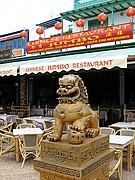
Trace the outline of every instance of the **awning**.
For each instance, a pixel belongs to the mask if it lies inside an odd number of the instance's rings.
[[[74,5],[76,9],[65,12],[60,13],[61,17],[70,21],[75,21],[79,19],[79,18],[84,19],[93,18],[91,17],[96,17],[102,12],[104,12],[106,14],[110,14],[112,12],[112,8],[114,13],[118,12],[123,11],[123,12],[127,10],[129,6],[135,7],[135,2],[132,0],[119,0],[115,1],[111,0],[104,0],[92,1],[88,0],[90,1],[75,1]]]
[[[125,68],[127,68],[127,60],[128,54],[129,54],[133,55],[131,53],[123,49],[124,50],[115,50],[98,52],[88,53],[72,55],[62,56],[50,58],[46,58],[28,61],[23,65],[20,65],[20,75],[35,73],[33,74],[49,72],[49,73],[56,72],[67,71],[73,70],[77,71],[81,69],[87,70],[94,69],[101,70],[99,69],[105,68],[110,69],[114,67]],[[134,51],[135,53],[135,49],[133,47]]]
[[[0,76],[3,76],[1,77],[6,76],[11,76],[9,75],[17,76],[17,73],[19,66],[20,63],[16,62],[18,63],[13,62],[15,63],[10,63],[0,64]]]
[[[34,73],[35,74],[39,73],[43,73],[50,72],[48,73],[57,72],[74,70],[77,71],[82,69],[86,70],[95,69],[99,70],[103,68],[105,68],[110,69],[116,67],[123,68],[127,68],[128,63],[129,64],[135,64],[135,61],[129,61],[127,62],[128,55],[135,56],[135,48],[127,48],[125,49],[113,50],[96,52],[79,54],[62,56],[46,58],[37,59],[33,60],[22,61],[14,62],[10,63],[0,64],[0,76],[11,76],[9,75],[17,76],[17,73],[21,75]]]

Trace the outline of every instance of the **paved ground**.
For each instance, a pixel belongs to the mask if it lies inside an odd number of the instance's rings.
[[[39,174],[38,172],[34,170],[33,165],[33,159],[31,158],[26,160],[26,161],[23,168],[21,170],[21,162],[17,163],[16,164],[15,157],[15,152],[10,152],[12,153],[6,154],[0,157],[0,180],[39,180]],[[123,175],[122,180],[134,180],[135,178],[135,158],[133,161],[133,167],[132,172],[128,172],[126,169],[126,160],[123,160]],[[117,176],[115,175],[114,174],[111,178],[111,180],[117,180]]]
[[[31,158],[26,160],[26,161],[23,168],[21,170],[21,162],[17,163],[16,164],[15,157],[15,152],[12,152],[1,156],[0,159],[0,180],[39,180],[40,178],[39,179],[39,174],[38,172],[34,170],[33,165],[33,159]]]
[[[133,159],[132,164],[132,171],[130,172],[127,171],[127,160],[123,158],[123,167],[122,180],[135,180],[135,158]],[[116,174],[112,175],[113,176],[109,179],[112,180],[117,180],[117,174]]]

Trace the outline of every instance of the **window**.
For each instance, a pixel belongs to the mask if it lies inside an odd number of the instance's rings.
[[[88,29],[94,29],[102,27],[108,26],[108,22],[106,20],[106,24],[105,22],[101,27],[101,24],[98,20],[94,19],[96,20],[92,20],[88,21]]]

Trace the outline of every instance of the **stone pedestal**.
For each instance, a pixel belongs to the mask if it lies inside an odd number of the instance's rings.
[[[34,160],[34,169],[38,171],[40,174],[40,180],[108,180],[109,165],[110,161],[114,158],[114,151],[112,151],[109,147],[109,139],[108,135],[100,135],[94,138],[86,138],[83,143],[84,144],[75,145],[69,144],[67,141],[67,136],[63,134],[61,141],[55,142],[51,142],[45,139],[42,143],[41,157]]]

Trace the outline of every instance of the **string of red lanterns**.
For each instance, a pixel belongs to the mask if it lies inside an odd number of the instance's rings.
[[[135,8],[133,7],[129,7],[126,11],[126,16],[130,17],[132,20],[133,22],[133,16],[135,16]],[[102,12],[102,14],[101,12],[98,16],[98,21],[102,23],[101,24],[105,23],[107,19],[107,15],[106,14]],[[80,28],[80,31],[85,25],[85,21],[82,19],[78,19],[76,22],[76,26]],[[56,22],[54,26],[55,28],[55,29],[59,30],[63,28],[63,26],[62,22]],[[40,35],[39,36],[44,33],[44,29],[40,27],[39,26],[36,30],[36,33]],[[27,31],[23,30],[20,34],[23,40],[24,39],[28,36],[28,35]]]

